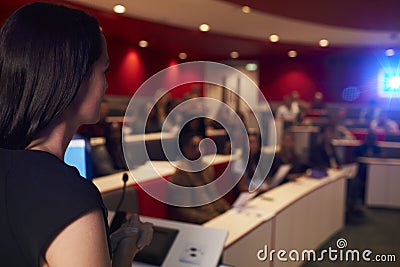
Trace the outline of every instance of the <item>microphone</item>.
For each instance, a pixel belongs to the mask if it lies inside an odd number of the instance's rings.
[[[121,197],[115,211],[115,213],[110,225],[110,233],[112,233],[116,231],[126,220],[126,212],[124,211],[120,211],[121,206],[125,197],[126,185],[127,182],[129,177],[127,173],[124,173],[122,178],[123,184],[122,192]]]

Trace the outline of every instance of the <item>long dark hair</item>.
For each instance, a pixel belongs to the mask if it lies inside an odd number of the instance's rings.
[[[247,134],[249,139],[252,136],[256,137],[258,142],[259,148],[259,150],[255,153],[254,157],[250,155],[250,147],[244,146],[243,149],[242,154],[242,158],[245,159],[247,157],[245,153],[249,156],[246,167],[245,172],[245,174],[249,180],[253,177],[256,167],[258,166],[261,155],[262,144],[261,141],[261,135],[255,132],[251,132]]]
[[[36,134],[62,113],[74,98],[81,84],[90,77],[93,64],[99,59],[102,49],[101,33],[97,20],[82,11],[55,4],[43,3],[33,3],[25,6],[14,12],[6,21],[0,31],[0,148],[23,149],[32,141]]]

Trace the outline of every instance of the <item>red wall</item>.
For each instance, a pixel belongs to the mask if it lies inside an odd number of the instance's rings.
[[[296,58],[281,57],[265,58],[260,61],[260,88],[267,100],[278,101],[282,100],[282,97],[294,90],[298,91],[303,100],[312,101],[314,92],[319,91],[323,92],[326,102],[337,102],[363,104],[374,98],[382,107],[392,108],[400,105],[400,100],[393,98],[394,99],[380,98],[377,94],[377,81],[378,73],[381,68],[391,68],[398,69],[400,58],[399,56],[389,57],[385,56],[384,49],[366,50],[353,50],[341,50],[321,55],[300,56]],[[342,96],[343,90],[348,87],[357,87],[359,95],[354,101],[345,101]]]
[[[298,91],[303,100],[312,100],[313,96],[316,91],[325,91],[323,81],[325,80],[324,73],[321,67],[321,62],[316,58],[313,59],[311,63],[309,59],[296,58],[276,57],[262,59],[260,62],[260,88],[267,100],[276,101],[281,101],[284,95],[290,94],[292,90]]]
[[[304,56],[300,55],[296,58],[280,57],[274,57],[258,59],[260,64],[259,73],[261,90],[268,101],[281,101],[284,96],[294,90],[298,91],[303,100],[312,101],[315,92],[320,91],[324,93],[325,101],[362,104],[367,102],[371,99],[376,99],[381,105],[396,106],[400,104],[399,100],[393,99],[382,99],[377,96],[377,77],[379,69],[383,67],[398,67],[399,57],[393,57],[389,58],[384,55],[384,50],[353,50],[341,50],[327,53]],[[163,69],[178,63],[175,59],[147,48],[143,49],[108,37],[108,49],[111,62],[108,76],[109,88],[106,94],[115,95],[124,95],[129,96],[133,95],[143,82],[150,77]],[[342,93],[344,89],[351,86],[357,87],[359,95],[356,99],[350,102],[343,100]],[[178,87],[171,93],[175,97],[181,97],[194,86],[190,84]],[[194,75],[180,72],[175,75]]]
[[[140,48],[113,38],[107,37],[108,51],[110,59],[110,66],[107,78],[109,86],[106,92],[109,95],[119,95],[132,96],[143,83],[155,74],[164,69],[178,64],[177,60],[147,48]],[[180,98],[192,89],[196,85],[192,83],[180,86],[171,91],[172,97]],[[181,74],[196,80],[195,74],[184,72],[178,70],[173,72],[169,72],[169,75],[164,82],[165,86],[167,86],[170,80],[178,78]],[[149,92],[148,96],[151,96],[153,92]],[[154,88],[154,91],[158,89],[160,88]]]

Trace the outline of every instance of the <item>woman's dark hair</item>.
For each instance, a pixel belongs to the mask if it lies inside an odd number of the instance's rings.
[[[81,84],[90,77],[93,64],[99,59],[102,51],[101,33],[97,20],[82,11],[63,6],[46,3],[31,3],[17,10],[7,19],[0,32],[0,148],[23,149],[30,144],[36,134],[62,113],[74,98]]]
[[[257,138],[258,144],[260,149],[259,150],[255,156],[255,160],[256,158],[258,162],[261,152],[262,144],[261,139],[261,135],[257,132],[248,132],[248,141],[251,136],[253,136]],[[249,156],[250,150],[249,144],[244,144],[242,147],[242,158],[245,159]]]
[[[255,132],[249,132],[248,135],[248,139],[252,136],[256,137],[258,141],[259,149],[254,156],[250,156],[250,147],[246,146],[243,147],[242,154],[242,158],[246,160],[247,155],[249,156],[246,167],[245,172],[247,178],[252,178],[256,169],[257,165],[258,166],[261,155],[261,150],[262,146],[261,141],[261,137],[259,133]]]

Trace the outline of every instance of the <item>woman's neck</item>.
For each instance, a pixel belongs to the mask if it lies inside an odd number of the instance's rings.
[[[33,150],[39,150],[48,152],[56,156],[63,161],[65,152],[78,126],[74,126],[70,125],[65,121],[61,120],[57,120],[49,125],[44,129],[38,133],[37,137],[28,145],[26,149]]]

